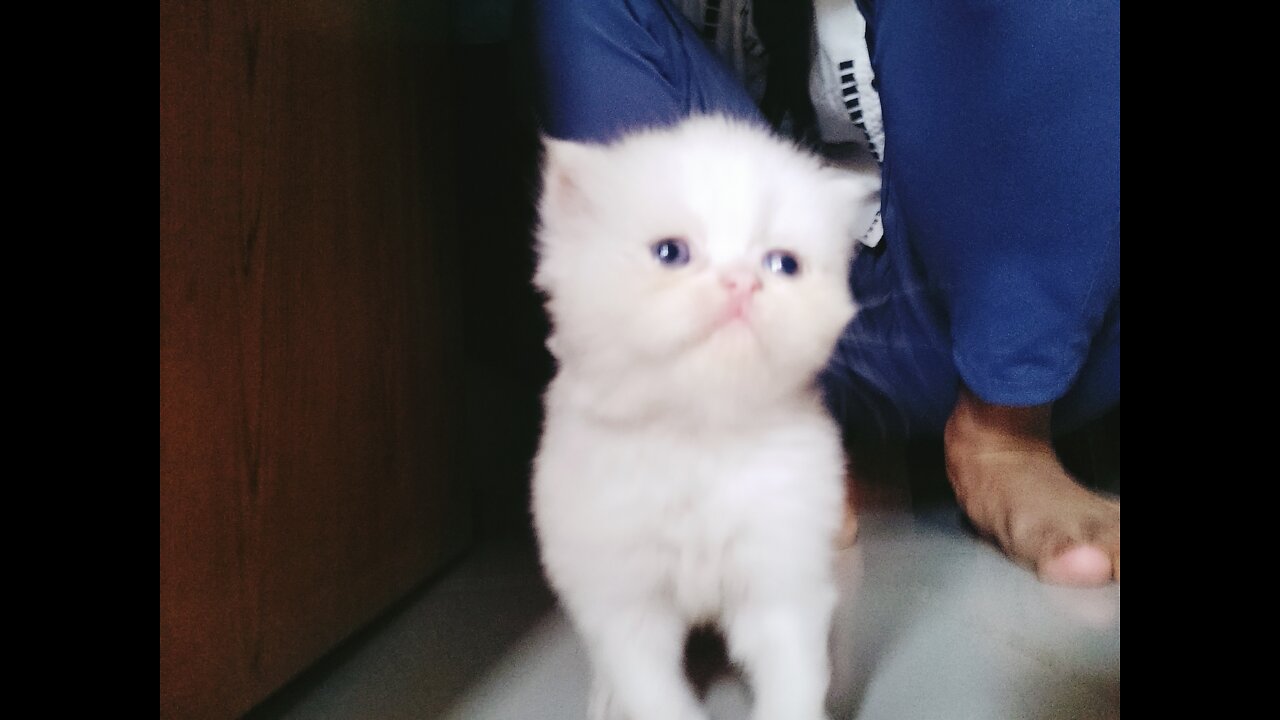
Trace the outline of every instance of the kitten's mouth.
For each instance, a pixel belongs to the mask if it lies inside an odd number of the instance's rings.
[[[740,328],[750,331],[754,331],[754,324],[749,313],[743,312],[727,312],[720,315],[712,328],[713,334],[721,331],[736,328]]]
[[[751,304],[749,297],[733,297],[726,303],[717,320],[717,327],[741,323],[750,326],[752,318]]]
[[[756,312],[750,297],[730,297],[725,299],[719,310],[706,324],[696,343],[716,342],[720,339],[743,334],[750,337],[756,345],[762,344],[758,333]]]
[[[730,302],[722,310],[708,329],[707,338],[710,339],[727,333],[731,334],[746,333],[759,343],[759,338],[757,332],[755,313],[750,306],[749,302],[744,303]]]

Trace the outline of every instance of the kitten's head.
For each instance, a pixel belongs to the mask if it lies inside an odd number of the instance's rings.
[[[715,117],[689,119],[676,127],[637,133],[608,146],[547,140],[540,214],[539,263],[534,283],[546,294],[554,331],[549,344],[564,369],[599,383],[603,389],[632,385],[631,394],[689,397],[691,402],[751,397],[775,397],[809,385],[830,354],[839,334],[856,310],[848,289],[848,270],[855,238],[867,229],[878,205],[879,180],[826,168],[812,156],[754,126]]]

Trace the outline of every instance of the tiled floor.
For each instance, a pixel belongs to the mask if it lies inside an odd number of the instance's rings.
[[[863,517],[858,545],[840,555],[839,574],[843,597],[833,632],[835,669],[831,705],[833,718],[966,720],[1116,718],[1120,716],[1120,586],[1086,590],[1045,586],[964,530],[953,508],[920,517],[884,511]],[[451,720],[566,720],[585,717],[588,666],[584,651],[542,583],[530,544],[510,541],[484,547],[319,673],[258,715],[303,720],[362,718],[447,718]],[[707,704],[713,719],[747,718],[748,696],[740,680],[722,672],[707,691]]]

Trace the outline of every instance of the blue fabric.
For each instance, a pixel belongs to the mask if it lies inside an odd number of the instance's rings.
[[[867,11],[886,134],[883,203],[887,257],[860,257],[853,270],[853,289],[884,304],[856,320],[841,344],[833,369],[863,377],[905,409],[907,429],[938,430],[946,418],[960,379],[982,399],[1000,405],[1027,406],[1062,400],[1056,419],[1068,426],[1119,401],[1120,174],[1119,3],[1115,0],[1060,3],[953,0],[879,0]],[[943,372],[939,352],[951,360],[952,372]]]
[[[880,0],[866,10],[886,132],[883,203],[885,238],[876,249],[863,249],[851,267],[851,286],[863,309],[843,335],[823,380],[833,411],[854,431],[905,434],[940,432],[962,381],[987,402],[1022,406],[1054,402],[1055,426],[1060,431],[1097,415],[1119,402],[1119,1],[1053,3],[988,0]],[[563,0],[536,4],[543,123],[554,137],[605,140],[633,127],[673,121],[692,112],[718,111],[759,118],[747,93],[678,12],[661,0],[609,2]]]
[[[730,69],[710,49],[680,12],[662,0],[534,0],[534,43],[537,59],[539,109],[544,132],[559,139],[605,141],[639,127],[671,124],[692,113],[725,113],[766,124],[763,115]]]

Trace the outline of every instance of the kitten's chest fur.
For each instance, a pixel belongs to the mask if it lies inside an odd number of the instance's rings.
[[[780,563],[818,561],[829,556],[830,539],[840,523],[843,463],[837,430],[816,401],[808,399],[771,408],[732,424],[682,424],[672,417],[633,425],[612,425],[551,403],[535,474],[534,509],[547,573],[568,602],[608,602],[612,593],[672,604],[691,622],[712,621]]]

